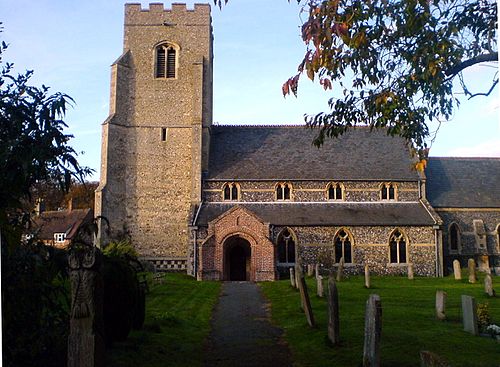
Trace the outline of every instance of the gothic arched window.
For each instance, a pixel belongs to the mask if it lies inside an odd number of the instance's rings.
[[[328,185],[327,194],[328,200],[343,200],[343,188],[341,184],[337,183],[332,183]]]
[[[394,184],[390,183],[383,183],[381,187],[381,199],[384,200],[395,200],[396,198],[396,187]]]
[[[395,230],[390,238],[390,263],[407,263],[407,243],[405,237],[401,231]]]
[[[157,46],[155,50],[155,78],[176,78],[177,70],[177,47],[168,43]]]
[[[295,241],[291,231],[287,227],[278,235],[277,247],[278,263],[295,263]]]
[[[352,263],[352,242],[348,233],[344,229],[340,229],[342,230],[338,231],[334,238],[335,254],[335,263],[338,263],[343,256],[344,259],[344,263]]]
[[[291,194],[292,188],[291,184],[287,183],[280,183],[276,185],[276,200],[291,200]]]
[[[225,183],[223,187],[223,200],[226,201],[238,201],[239,199],[239,185],[235,183]]]
[[[456,223],[452,223],[449,228],[449,247],[450,251],[458,251],[460,246],[460,230],[457,224]]]

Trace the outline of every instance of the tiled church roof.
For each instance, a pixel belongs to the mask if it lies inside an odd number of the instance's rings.
[[[330,180],[359,180],[400,181],[409,180],[413,181],[418,179],[416,171],[412,169],[412,162],[407,145],[402,138],[387,136],[384,131],[371,131],[367,128],[357,128],[336,139],[327,138],[324,145],[319,149],[311,144],[316,131],[300,126],[212,126],[209,169],[206,179],[223,180],[307,180],[311,179]]]
[[[426,189],[427,197],[432,206],[437,207],[452,207],[475,208],[479,207],[488,208],[500,208],[500,158],[466,158],[444,157],[430,157],[426,171],[427,180]]]
[[[434,221],[423,205],[417,202],[400,202],[378,203],[236,203],[203,203],[196,224],[203,226],[236,205],[247,209],[252,212],[263,221],[275,225],[319,226],[328,225],[340,225],[351,226],[374,225],[404,226],[411,225],[433,225]]]

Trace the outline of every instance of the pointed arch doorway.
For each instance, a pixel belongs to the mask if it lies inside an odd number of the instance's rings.
[[[248,241],[238,236],[234,236],[226,239],[224,246],[224,280],[235,281],[246,281],[250,280],[251,268],[251,247]]]

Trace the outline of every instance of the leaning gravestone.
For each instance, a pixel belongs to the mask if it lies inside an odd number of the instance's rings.
[[[493,297],[495,296],[495,292],[493,288],[492,279],[491,275],[490,274],[486,274],[484,281],[485,293],[489,294],[488,295],[488,296]]]
[[[413,280],[414,278],[414,269],[413,264],[409,263],[411,264],[408,264],[407,269],[407,276],[409,280]]]
[[[371,294],[366,304],[365,319],[364,344],[363,353],[363,367],[380,367],[380,343],[382,327],[382,310],[381,301],[379,295]]]
[[[445,312],[446,306],[447,293],[446,292],[441,290],[437,290],[436,293],[436,302],[435,306],[436,310],[436,315],[437,319],[441,320],[445,320],[446,318]]]
[[[344,261],[344,257],[340,257],[342,258],[340,259],[337,271],[337,276],[336,281],[339,282],[342,280],[343,275]]]
[[[340,344],[339,327],[339,316],[338,293],[335,281],[333,277],[334,276],[330,276],[328,282],[328,337],[334,346]]]
[[[323,281],[323,277],[320,275],[316,277],[317,287],[317,296],[322,298],[324,295]]]
[[[370,282],[370,274],[369,267],[366,263],[364,272],[365,276],[365,288],[369,289],[371,285]]]
[[[453,263],[454,276],[455,280],[461,280],[461,268],[460,263],[458,260],[454,260]]]
[[[101,271],[102,256],[99,249],[92,246],[77,250],[70,250],[68,260],[71,288],[70,332],[68,338],[68,367],[98,367],[104,365],[104,356],[105,348],[104,343],[103,302],[103,287]]]
[[[307,267],[307,274],[310,278],[311,277],[314,275],[314,266],[312,264],[308,264]]]
[[[314,319],[311,306],[307,287],[303,274],[300,278],[299,282],[299,287],[301,299],[302,306],[306,316],[307,321],[310,327],[314,327]]]
[[[469,283],[475,283],[477,282],[476,273],[476,265],[474,259],[469,259],[468,262],[469,279]]]
[[[294,288],[296,287],[295,280],[295,272],[293,267],[291,267],[289,268],[290,278],[290,282],[292,287]]]
[[[461,295],[462,313],[464,330],[474,335],[478,335],[477,309],[475,300],[473,297],[465,295]]]

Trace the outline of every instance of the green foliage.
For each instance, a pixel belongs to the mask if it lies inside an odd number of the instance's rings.
[[[490,326],[491,320],[491,318],[489,308],[489,303],[485,302],[487,303],[479,303],[477,306],[477,315],[478,325],[480,330],[484,331],[489,324]]]
[[[121,240],[119,241],[114,241],[107,244],[103,251],[103,255],[111,257],[125,257],[127,256],[135,259],[139,256],[133,245],[130,241],[126,240]]]
[[[371,289],[365,289],[363,276],[352,276],[337,284],[340,312],[340,347],[332,347],[327,341],[327,308],[326,299],[316,297],[316,279],[306,278],[317,328],[309,328],[300,306],[299,293],[290,287],[289,280],[261,283],[262,290],[271,304],[272,320],[280,327],[284,329],[284,337],[290,348],[297,366],[332,366],[332,360],[337,367],[361,365],[362,360],[365,307],[369,295],[373,293],[380,295],[382,306],[381,366],[419,366],[419,352],[424,349],[434,352],[449,361],[450,365],[458,367],[462,366],[489,367],[498,366],[499,351],[497,342],[492,339],[473,336],[463,330],[461,311],[461,295],[465,294],[473,296],[479,303],[488,301],[492,322],[500,321],[500,298],[488,298],[480,282],[470,285],[467,280],[455,281],[453,277],[435,278],[416,277],[412,282],[405,277],[391,277],[371,276]],[[443,290],[447,292],[446,321],[438,321],[435,316],[435,298],[436,290]]]

